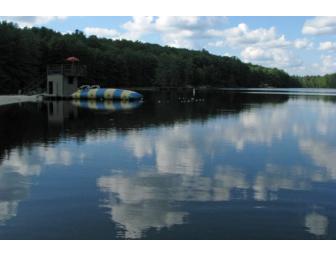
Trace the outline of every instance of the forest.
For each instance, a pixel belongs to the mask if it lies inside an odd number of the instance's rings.
[[[302,87],[315,88],[336,88],[336,73],[332,73],[334,74],[327,74],[323,76],[312,76],[296,77],[298,80],[302,85]]]
[[[99,84],[106,87],[134,88],[141,87],[269,87],[329,87],[335,84],[335,74],[327,77],[297,77],[291,76],[284,71],[276,68],[268,68],[243,62],[236,57],[216,56],[203,49],[200,51],[174,48],[136,41],[103,39],[95,36],[87,36],[82,32],[77,30],[71,34],[63,34],[44,27],[38,28],[20,28],[15,24],[1,21],[0,26],[0,94],[16,93],[34,86],[45,87],[46,71],[46,65],[51,64],[64,63],[66,58],[70,56],[75,56],[79,58],[81,64],[87,65],[87,75],[82,82],[86,84]]]

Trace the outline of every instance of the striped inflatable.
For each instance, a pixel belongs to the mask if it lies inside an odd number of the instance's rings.
[[[102,101],[92,100],[82,100],[76,99],[72,101],[72,104],[78,107],[89,109],[100,110],[118,111],[125,110],[129,110],[134,109],[138,107],[142,104],[142,101],[138,100],[134,101],[125,101],[117,100],[119,101],[106,100]]]
[[[85,89],[80,89],[71,95],[73,99],[104,99],[123,100],[138,100],[142,98],[143,96],[139,93],[133,91],[120,89],[100,88],[83,88]]]

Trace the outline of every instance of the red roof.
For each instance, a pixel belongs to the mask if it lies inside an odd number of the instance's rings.
[[[67,58],[66,57],[66,61],[73,62],[77,62],[80,60],[76,57],[72,56]]]

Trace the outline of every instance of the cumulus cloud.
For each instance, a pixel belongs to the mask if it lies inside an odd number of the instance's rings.
[[[215,38],[219,38],[221,39],[209,43],[209,46],[220,47],[226,47],[242,49],[241,53],[242,60],[246,62],[251,62],[268,66],[273,67],[288,68],[297,67],[302,65],[302,61],[295,56],[289,49],[292,45],[296,48],[307,48],[312,46],[312,43],[305,39],[297,39],[296,41],[292,42],[286,39],[284,34],[278,35],[275,27],[266,28],[250,29],[247,24],[242,23],[235,27],[223,30],[210,29],[207,33]]]
[[[319,35],[332,34],[336,34],[336,16],[332,16],[334,17],[316,17],[312,19],[307,20],[304,24],[302,31],[303,34],[312,35]]]
[[[150,16],[148,17],[133,17],[131,21],[127,22],[122,26],[127,32],[122,35],[126,38],[134,40],[139,39],[143,36],[150,33],[158,33],[160,36],[164,44],[170,46],[184,48],[200,48],[202,45],[198,41],[208,37],[207,30],[211,28],[212,26],[220,24],[226,21],[226,17],[210,17],[188,16],[164,16],[154,17]]]
[[[212,27],[226,21],[226,17],[199,17],[195,16],[175,17],[166,17],[159,17],[156,22],[156,28],[162,35],[163,41],[167,44],[171,46],[177,47],[181,47],[194,48],[192,47],[200,48],[201,46],[198,41],[204,39],[209,38],[207,31]]]
[[[2,16],[0,19],[16,23],[21,27],[30,27],[43,25],[52,21],[57,20],[63,20],[67,18],[66,16]]]
[[[243,57],[243,60],[248,61],[246,62],[253,61],[268,60],[272,60],[275,56],[274,51],[267,51],[261,48],[251,46],[246,48],[241,52],[241,56]],[[284,52],[282,51],[279,52],[277,49],[278,53],[282,53]]]
[[[290,42],[286,40],[285,35],[277,35],[275,27],[272,27],[268,29],[260,28],[253,30],[250,29],[246,23],[242,23],[235,27],[223,30],[209,29],[208,34],[214,37],[220,38],[222,39],[217,41],[212,44],[214,46],[225,46],[227,45],[231,47],[241,47],[255,45],[255,46],[270,47],[285,47],[290,45]]]
[[[136,17],[132,17],[132,20],[127,22],[121,26],[127,31],[123,36],[128,39],[135,40],[139,39],[144,35],[150,33],[154,31],[154,25],[153,20],[154,22],[154,17],[152,16],[134,16]]]
[[[303,64],[301,60],[296,58],[293,53],[285,49],[281,48],[272,48],[266,49],[259,47],[249,46],[244,49],[241,53],[242,60],[246,62],[250,62],[257,63],[271,67],[289,68],[294,67],[298,67]]]
[[[138,40],[149,34],[154,34],[159,36],[164,45],[181,48],[200,49],[207,46],[240,49],[244,61],[248,61],[273,67],[288,68],[297,68],[303,64],[289,49],[291,47],[299,49],[305,49],[312,48],[313,43],[305,38],[292,41],[287,40],[284,34],[278,34],[275,27],[265,28],[250,29],[247,24],[243,23],[231,28],[223,29],[219,29],[220,25],[227,21],[227,17],[210,17],[188,16],[161,16],[157,17],[149,16],[137,16],[122,25],[123,32],[119,32],[113,29],[101,28],[86,28],[86,34],[96,34],[97,36],[111,38],[124,38],[132,40]]]
[[[301,38],[303,39],[297,39],[293,41],[293,46],[298,49],[309,49],[313,48],[314,43],[305,38]]]
[[[334,42],[328,41],[324,41],[326,42],[320,42],[319,49],[319,50],[323,50],[330,51],[336,50],[336,43]]]
[[[321,58],[321,63],[319,64],[317,64],[317,66],[323,74],[332,73],[336,72],[336,58],[334,56],[330,55],[322,55]]]
[[[134,16],[131,20],[125,23],[121,27],[125,32],[119,32],[113,29],[93,27],[89,27],[85,29],[86,34],[91,35],[96,35],[101,37],[114,38],[123,38],[131,40],[138,40],[149,34],[155,33],[159,35],[163,43],[163,44],[174,47],[187,48],[201,48],[202,45],[198,41],[208,37],[207,30],[211,28],[212,26],[220,24],[226,21],[226,17],[209,17],[187,16],[161,16],[157,17],[151,16]]]
[[[120,34],[117,30],[113,29],[102,28],[96,27],[88,27],[84,28],[84,33],[89,36],[91,35],[95,35],[98,37],[105,38],[116,39],[120,38],[121,35]]]

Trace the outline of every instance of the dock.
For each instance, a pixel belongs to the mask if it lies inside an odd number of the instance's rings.
[[[0,106],[12,104],[18,103],[31,102],[35,102],[40,101],[41,96],[39,95],[34,95],[30,96],[26,95],[0,95]]]

